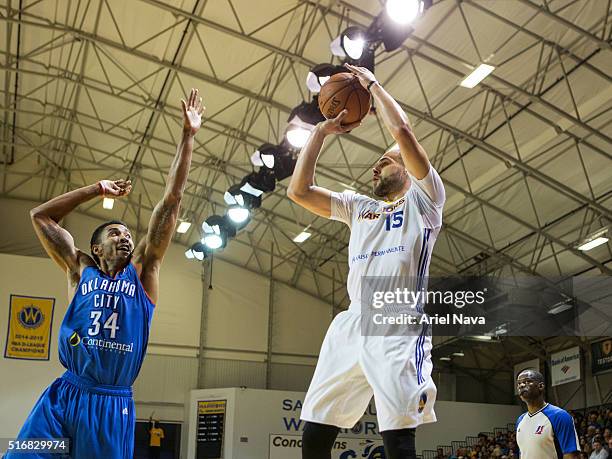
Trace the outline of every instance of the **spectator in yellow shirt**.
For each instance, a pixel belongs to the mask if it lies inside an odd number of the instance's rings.
[[[161,449],[161,441],[164,437],[164,431],[158,424],[158,420],[153,420],[151,416],[149,419],[149,433],[150,437],[149,450],[149,455],[150,459],[160,459]]]

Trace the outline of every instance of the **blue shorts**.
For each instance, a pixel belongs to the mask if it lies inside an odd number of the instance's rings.
[[[83,459],[132,459],[133,455],[135,420],[135,408],[130,387],[96,385],[68,371],[47,388],[35,405],[18,435],[18,439],[38,438],[43,439],[69,438],[70,442],[70,456],[45,453],[25,454],[21,451],[19,454],[7,453],[4,459],[58,459],[64,457]]]

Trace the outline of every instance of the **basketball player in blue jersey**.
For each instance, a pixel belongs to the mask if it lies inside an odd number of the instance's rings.
[[[566,411],[544,401],[544,392],[545,384],[543,375],[535,369],[526,369],[518,375],[516,385],[520,397],[527,405],[528,411],[519,417],[516,424],[516,437],[521,459],[579,459],[579,441],[572,416]]]
[[[330,459],[332,448],[340,428],[352,428],[360,418],[374,395],[379,429],[383,439],[386,457],[390,459],[415,459],[415,428],[422,424],[436,421],[434,410],[436,387],[431,377],[431,337],[424,326],[419,336],[369,336],[361,331],[361,309],[370,305],[362,296],[361,286],[365,276],[417,279],[425,290],[430,257],[442,223],[442,212],[445,196],[442,180],[430,163],[427,154],[418,141],[403,110],[369,70],[360,67],[346,66],[375,99],[378,113],[398,145],[382,155],[373,167],[373,193],[375,198],[355,193],[337,193],[314,185],[316,160],[328,135],[346,133],[360,124],[342,125],[346,112],[318,124],[300,154],[288,190],[288,195],[293,201],[320,216],[341,221],[350,227],[348,291],[351,302],[348,310],[340,313],[332,321],[322,345],[318,363],[301,410],[301,419],[306,421],[302,439],[302,459]]]
[[[163,197],[153,210],[146,236],[136,246],[127,225],[119,221],[108,222],[96,228],[91,239],[91,256],[75,247],[73,237],[58,223],[81,204],[100,197],[120,198],[131,192],[131,182],[124,180],[105,180],[61,195],[32,210],[31,217],[36,233],[48,254],[67,273],[70,303],[59,332],[59,359],[67,371],[49,386],[37,402],[19,433],[19,440],[31,438],[48,439],[68,438],[70,442],[70,457],[81,459],[131,459],[133,455],[135,411],[131,387],[138,374],[145,356],[153,310],[158,298],[159,272],[164,255],[171,241],[190,167],[195,134],[201,126],[203,106],[197,90],[192,90],[187,102],[181,100],[183,112],[183,135],[170,168]],[[50,458],[49,453],[13,454],[9,452],[5,458]]]

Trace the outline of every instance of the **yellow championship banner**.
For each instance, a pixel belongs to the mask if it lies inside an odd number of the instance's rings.
[[[198,414],[224,414],[226,406],[226,400],[220,400],[216,401],[198,401]]]
[[[4,358],[34,360],[49,360],[52,323],[55,299],[15,295],[10,295],[9,321]]]

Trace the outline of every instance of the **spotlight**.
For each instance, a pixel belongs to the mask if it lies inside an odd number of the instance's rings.
[[[227,242],[220,236],[222,235],[214,234],[208,234],[210,235],[205,235],[205,236],[202,240],[202,242],[207,248],[211,250],[215,250],[220,248]]]
[[[206,235],[205,236],[202,240],[203,244],[210,249],[213,250],[217,249],[223,246],[224,242],[225,242],[223,238],[219,235],[215,233]]]
[[[201,261],[207,257],[207,252],[206,254],[207,248],[200,242],[195,242],[185,253],[186,258],[191,259],[196,259]]]
[[[213,215],[205,220],[202,225],[204,236],[201,241],[208,249],[213,250],[225,247],[228,239],[234,237],[236,234],[236,229],[226,216]]]
[[[439,358],[440,361],[450,361],[452,360],[451,357],[445,356]]]
[[[325,120],[325,118],[319,108],[318,99],[318,95],[314,95],[312,101],[308,102],[304,101],[294,108],[291,112],[287,120],[289,124],[301,125],[306,128],[310,127],[311,129],[317,124]]]
[[[287,130],[286,135],[288,142],[294,147],[300,149],[305,146],[311,134],[311,130],[298,126],[289,126]]]
[[[332,54],[339,57],[347,57],[353,60],[357,60],[361,58],[367,41],[366,38],[366,31],[360,27],[356,26],[351,26],[346,29],[337,37],[331,42],[330,47]]]
[[[386,5],[386,11],[389,18],[399,24],[407,24],[413,21],[416,17],[424,12],[426,6],[426,2],[422,0],[387,0]]]
[[[377,16],[367,30],[367,36],[370,43],[370,49],[374,48],[382,41],[386,52],[390,52],[400,47],[413,31],[412,27],[408,26],[408,23],[414,20],[432,6],[433,0],[388,0],[386,4],[386,9]]]
[[[287,151],[285,151],[280,155],[275,158],[275,164],[273,169],[276,180],[279,181],[284,179],[292,175],[297,161],[297,152],[294,150],[290,152],[288,148]]]
[[[303,102],[293,109],[288,118],[288,125],[286,133],[286,138],[291,147],[301,149],[306,143],[312,131],[317,123],[325,120],[324,116],[322,115],[318,106],[318,96],[314,96],[312,101],[308,102]]]
[[[333,75],[339,73],[348,72],[345,67],[325,63],[316,65],[312,68],[307,75],[306,84],[311,93],[319,93],[322,85]]]
[[[251,163],[255,166],[264,167],[271,169],[274,167],[275,157],[278,153],[279,147],[268,143],[265,143],[256,150],[251,157]]]
[[[238,184],[232,185],[225,194],[224,197],[225,202],[229,205],[238,204],[249,209],[259,208],[261,205],[261,191],[257,196],[242,189],[247,182],[246,177]]]
[[[250,185],[250,188],[244,189],[244,185],[243,187],[244,191],[250,192],[252,191],[246,191],[252,189],[260,192],[259,194],[266,192],[270,192],[274,191],[275,187],[275,178],[274,173],[271,169],[261,168],[256,172],[254,172],[246,176],[246,185]]]
[[[249,210],[237,204],[230,207],[227,212],[229,219],[235,223],[240,224],[247,222],[250,216]]]

